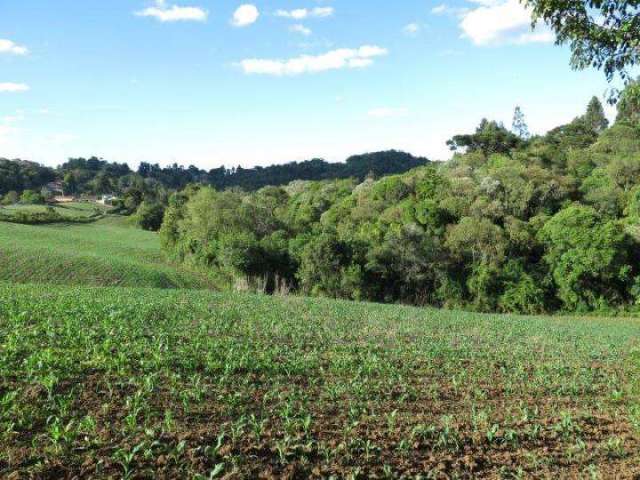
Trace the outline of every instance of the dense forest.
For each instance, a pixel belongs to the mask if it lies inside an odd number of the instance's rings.
[[[640,298],[640,104],[626,101],[623,94],[616,123],[610,127],[600,102],[595,96],[582,116],[541,136],[530,136],[523,113],[517,108],[511,130],[496,122],[483,120],[475,132],[453,136],[448,145],[456,152],[451,161],[419,167],[407,173],[362,181],[354,179],[307,182],[297,181],[281,187],[269,186],[252,193],[193,186],[171,196],[160,232],[165,251],[176,260],[215,270],[226,285],[275,293],[292,291],[341,298],[521,313],[632,310]]]
[[[212,186],[217,189],[238,187],[248,191],[253,191],[268,185],[283,185],[295,180],[319,180],[343,178],[363,179],[368,175],[380,176],[404,172],[428,163],[427,159],[396,151],[387,151],[354,156],[341,163],[330,163],[320,159],[271,166],[246,169],[239,166],[231,169],[222,167],[206,171],[193,166],[186,168],[176,164],[166,167],[142,162],[135,172],[127,164],[109,162],[95,157],[70,159],[55,169],[42,166],[36,163],[19,160],[0,159],[0,195],[5,196],[5,203],[12,203],[22,195],[25,190],[39,191],[54,180],[62,180],[64,193],[68,195],[89,195],[116,194],[122,197],[129,210],[137,208],[143,198],[152,201],[162,201],[167,195],[167,191],[178,190],[194,183]]]
[[[51,169],[32,162],[20,160],[9,160],[0,158],[0,195],[5,195],[9,192],[21,193],[25,190],[38,190],[51,181],[55,180],[56,176],[55,172]]]
[[[291,162],[286,164],[246,169],[239,166],[231,169],[220,167],[206,172],[193,166],[186,169],[176,165],[165,168],[145,163],[140,164],[138,172],[141,176],[158,180],[164,185],[171,188],[180,189],[191,183],[198,183],[208,185],[220,190],[235,187],[248,191],[253,191],[263,187],[284,185],[296,180],[318,180],[352,178],[363,180],[369,173],[377,177],[404,172],[429,162],[426,158],[415,157],[407,153],[395,151],[388,151],[352,156],[343,163],[330,163],[318,158],[302,162]]]

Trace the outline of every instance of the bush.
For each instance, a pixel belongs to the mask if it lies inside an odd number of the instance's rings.
[[[25,190],[22,194],[20,198],[20,203],[28,205],[35,205],[44,204],[45,200],[41,194],[35,191],[31,190]]]
[[[136,215],[136,219],[137,223],[142,229],[150,231],[159,231],[162,224],[165,208],[162,204],[155,202],[144,201],[138,208]]]
[[[57,223],[68,219],[67,218],[59,214],[52,208],[48,208],[43,211],[27,211],[19,210],[11,214],[0,213],[0,221],[31,225]]]
[[[19,197],[18,193],[14,191],[10,191],[2,197],[2,202],[1,200],[0,204],[5,205],[13,205],[19,202]]]
[[[507,278],[504,283],[503,292],[499,299],[499,307],[502,312],[512,312],[530,315],[540,314],[545,312],[545,292],[538,282],[519,265],[506,265],[504,274]]]
[[[0,210],[0,221],[14,223],[29,225],[35,225],[61,223],[90,223],[103,216],[102,211],[96,210],[91,216],[72,216],[62,215],[51,206],[47,206],[44,210],[36,210],[18,209],[6,213]]]

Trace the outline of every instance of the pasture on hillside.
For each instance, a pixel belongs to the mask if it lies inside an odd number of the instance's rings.
[[[295,297],[273,297],[183,290],[65,287],[2,284],[0,292],[0,474],[7,478],[424,478],[637,478],[640,473],[640,321],[636,319],[555,318],[490,315]],[[146,246],[136,246],[136,231],[120,246],[144,257]],[[51,236],[55,230],[29,231],[24,237]],[[77,231],[75,238],[86,246],[94,236]]]
[[[163,288],[205,288],[210,284],[204,276],[169,265],[162,258],[158,236],[132,227],[127,223],[131,220],[124,217],[110,216],[92,223],[82,224],[58,224],[42,226],[34,226],[0,222],[0,280],[21,283],[45,283],[67,285],[158,287]]]

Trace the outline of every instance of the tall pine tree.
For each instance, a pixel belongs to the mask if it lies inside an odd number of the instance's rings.
[[[588,104],[587,111],[584,117],[584,120],[587,126],[595,132],[600,133],[608,127],[609,123],[605,115],[603,106],[599,99],[594,96]]]
[[[530,137],[530,133],[523,113],[520,106],[516,106],[513,118],[512,129],[513,132],[518,135],[522,139],[527,141]]]

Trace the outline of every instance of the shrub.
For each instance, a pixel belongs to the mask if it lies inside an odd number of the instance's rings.
[[[150,231],[158,231],[162,224],[165,208],[162,204],[156,202],[144,201],[139,205],[136,215],[136,219],[137,223],[142,229]]]
[[[504,274],[506,278],[504,283],[503,292],[499,299],[499,309],[503,312],[511,312],[531,315],[544,313],[546,309],[545,306],[545,291],[536,280],[519,265],[514,265],[513,262],[506,266]]]
[[[15,191],[10,191],[2,197],[2,201],[0,203],[3,205],[13,205],[19,202],[19,196],[17,192]]]
[[[57,223],[68,219],[67,218],[59,214],[52,208],[48,208],[43,211],[29,211],[19,210],[10,214],[0,213],[0,221],[4,221],[12,223],[17,223],[31,225]]]
[[[29,205],[30,204],[44,204],[45,200],[40,193],[32,190],[25,190],[20,197],[20,203]]]

